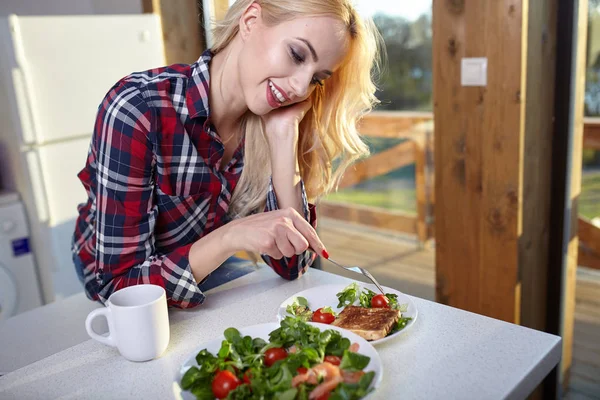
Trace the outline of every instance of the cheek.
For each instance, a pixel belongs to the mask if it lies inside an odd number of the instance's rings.
[[[316,88],[316,86],[315,85],[311,85],[310,87],[309,85],[306,96],[302,97],[300,101],[303,101],[310,97],[315,92]]]

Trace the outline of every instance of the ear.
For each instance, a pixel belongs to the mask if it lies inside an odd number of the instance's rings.
[[[262,21],[261,11],[262,13],[261,7],[258,3],[254,2],[248,6],[242,15],[239,21],[239,30],[242,40],[246,41],[251,34]]]

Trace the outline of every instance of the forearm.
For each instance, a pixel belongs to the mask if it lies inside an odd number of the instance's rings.
[[[279,210],[290,207],[296,209],[302,215],[304,215],[302,202],[301,179],[297,154],[297,144],[294,135],[288,135],[284,138],[279,139],[279,142],[272,145],[271,158],[272,181],[277,200]]]
[[[231,256],[241,249],[237,249],[231,240],[227,239],[228,230],[236,223],[232,222],[214,230],[197,241],[191,246],[188,257],[193,276],[196,281],[200,282],[216,269]]]

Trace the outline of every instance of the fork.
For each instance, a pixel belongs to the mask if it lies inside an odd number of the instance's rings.
[[[365,269],[357,266],[351,267],[349,267],[342,265],[334,260],[330,258],[326,258],[327,260],[341,268],[357,273],[361,274],[365,276],[371,280],[379,290],[382,294],[386,295],[383,289],[380,285],[372,275],[372,274]]]

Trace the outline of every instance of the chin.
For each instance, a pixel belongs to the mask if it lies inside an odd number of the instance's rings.
[[[266,115],[273,110],[271,109],[273,108],[268,108],[268,109],[263,107],[259,107],[257,108],[249,108],[250,111],[254,114],[258,116],[262,116]]]
[[[262,103],[257,101],[252,101],[254,102],[247,102],[247,104],[249,111],[256,115],[261,116],[265,115],[272,111],[273,109],[267,104]]]

